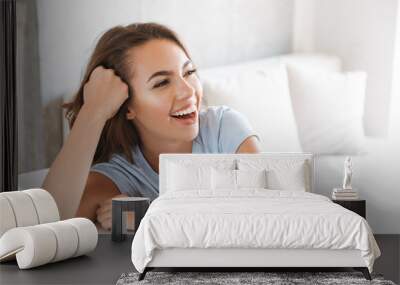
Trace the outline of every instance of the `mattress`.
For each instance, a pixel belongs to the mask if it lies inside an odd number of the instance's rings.
[[[326,197],[321,195],[307,192],[280,190],[268,190],[260,188],[249,188],[238,191],[221,191],[219,195],[215,193],[211,195],[194,190],[175,192],[168,192],[160,196],[152,202],[145,216],[142,220],[133,239],[131,256],[133,264],[139,272],[143,272],[147,264],[153,259],[155,250],[160,249],[178,248],[219,249],[223,248],[272,249],[306,249],[359,250],[367,268],[372,272],[374,260],[380,256],[380,252],[367,221],[360,216],[334,203]]]

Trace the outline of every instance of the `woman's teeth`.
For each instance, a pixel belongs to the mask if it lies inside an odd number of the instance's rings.
[[[181,119],[185,119],[194,117],[195,113],[196,112],[192,112],[192,113],[181,115],[173,115],[174,118]]]
[[[186,115],[192,113],[196,110],[196,107],[193,105],[188,108],[184,110],[170,114],[173,116],[179,116]]]

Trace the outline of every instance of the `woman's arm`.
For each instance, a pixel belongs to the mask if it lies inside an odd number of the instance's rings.
[[[260,144],[256,136],[249,136],[242,142],[238,148],[236,153],[259,153],[262,151],[261,148]]]
[[[78,115],[66,141],[61,150],[52,164],[48,173],[43,183],[42,187],[51,193],[58,205],[63,204],[69,207],[60,207],[61,212],[60,214],[62,219],[73,217],[78,207],[87,180],[90,167],[105,121],[100,117],[94,116],[90,111],[83,106]]]
[[[121,194],[119,190],[112,180],[100,173],[96,172],[90,172],[88,178],[76,215],[78,217],[85,217],[92,220],[93,222],[98,221],[96,212],[102,203],[106,202],[105,201]]]
[[[116,113],[121,105],[128,97],[128,88],[114,72],[113,70],[101,67],[97,67],[92,73],[89,80],[84,87],[84,102],[78,114],[65,143],[52,164],[42,186],[46,190],[52,194],[58,205],[67,205],[67,207],[60,207],[60,214],[62,219],[73,217],[77,211],[88,177],[90,168],[100,137],[101,133],[106,121]]]

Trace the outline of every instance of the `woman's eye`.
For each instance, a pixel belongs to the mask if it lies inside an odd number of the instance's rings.
[[[168,84],[169,82],[169,80],[165,79],[167,80],[163,80],[157,83],[152,87],[154,88],[158,88]],[[185,75],[185,76],[189,76],[193,74],[197,71],[197,69],[194,69],[187,71]]]
[[[197,70],[198,69],[191,69],[193,70],[189,70],[186,74],[186,75],[190,75],[194,74]]]
[[[169,83],[169,81],[168,80],[164,80],[154,85],[153,88],[156,88],[161,87]]]

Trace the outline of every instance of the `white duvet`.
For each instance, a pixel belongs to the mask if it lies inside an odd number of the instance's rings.
[[[324,196],[307,192],[252,189],[242,189],[238,191],[218,191],[219,194],[195,191],[184,191],[167,193],[159,197],[152,202],[135,235],[132,245],[132,263],[140,273],[152,259],[154,250],[174,247],[183,248],[302,248],[332,249],[359,249],[367,267],[372,272],[374,260],[380,256],[380,252],[369,226],[365,219],[354,213],[334,203]]]

